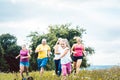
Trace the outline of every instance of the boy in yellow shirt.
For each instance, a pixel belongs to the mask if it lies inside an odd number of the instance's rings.
[[[50,58],[50,48],[47,44],[47,43],[46,39],[42,39],[42,43],[39,45],[37,47],[35,51],[37,54],[38,52],[38,57],[37,61],[38,65],[38,69],[40,70],[40,75],[42,75],[44,71],[44,69],[47,63],[48,59],[49,56]]]

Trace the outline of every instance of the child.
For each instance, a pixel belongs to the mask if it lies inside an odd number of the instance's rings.
[[[61,49],[61,44],[60,46],[62,38],[59,38],[58,41],[57,41],[55,46],[54,47],[54,52],[55,58],[54,56],[55,59],[60,57],[62,48]],[[54,60],[55,64],[55,71],[56,75],[60,76],[61,74],[61,63],[59,58],[58,60]]]
[[[26,75],[28,76],[28,72],[29,64],[29,59],[30,57],[29,50],[26,49],[26,45],[23,45],[21,51],[20,49],[20,53],[16,58],[16,60],[19,56],[20,58],[20,74],[23,79],[24,79],[23,72],[26,71]]]
[[[65,77],[71,73],[71,60],[72,62],[70,55],[70,47],[67,39],[62,39],[61,44],[62,50],[61,51],[61,55],[59,59],[61,59],[62,71],[62,76],[63,74],[62,80],[66,80],[67,78]]]

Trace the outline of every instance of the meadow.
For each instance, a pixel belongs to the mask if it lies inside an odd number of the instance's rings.
[[[96,70],[81,70],[79,74],[75,76],[74,77],[73,73],[69,76],[66,78],[69,80],[120,80],[120,67],[114,67],[110,69]],[[34,80],[61,80],[61,77],[57,77],[54,73],[54,71],[45,71],[45,72],[42,77],[39,76],[39,72],[30,72],[30,74],[28,74],[34,78]],[[0,80],[21,80],[19,77],[19,73],[0,73]]]

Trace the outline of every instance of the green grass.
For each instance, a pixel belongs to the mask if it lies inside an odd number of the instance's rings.
[[[114,67],[114,68],[102,70],[91,70],[93,71],[87,70],[81,70],[79,74],[75,76],[72,74],[66,78],[68,78],[68,80],[120,80],[120,67]],[[54,71],[45,71],[45,72],[42,77],[39,76],[39,72],[30,72],[30,74],[28,74],[34,78],[34,80],[61,80],[61,77],[57,77],[54,73]],[[16,73],[0,73],[0,80],[21,80],[19,77],[19,73],[15,74]]]

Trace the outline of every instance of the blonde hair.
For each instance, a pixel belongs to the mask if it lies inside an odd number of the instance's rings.
[[[62,38],[58,38],[57,43],[56,41],[56,45],[60,43],[59,42],[63,39]]]
[[[80,40],[81,42],[81,38],[79,36],[75,36],[73,39],[77,40],[75,41]]]
[[[69,43],[67,39],[62,39],[62,41],[66,43],[66,45],[70,50],[70,46]]]

